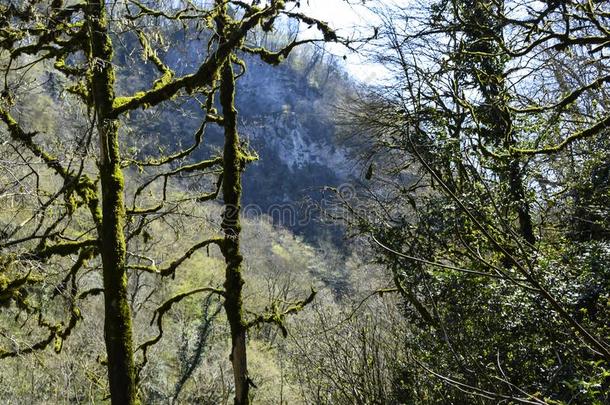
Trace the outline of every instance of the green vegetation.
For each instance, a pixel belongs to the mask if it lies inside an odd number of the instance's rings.
[[[600,109],[606,94],[592,90],[605,81],[608,65],[591,50],[605,33],[607,4],[568,2],[533,5],[528,2],[464,1],[440,1],[418,7],[384,9],[383,45],[374,50],[376,59],[386,62],[394,76],[388,85],[369,89],[345,115],[353,130],[370,134],[360,152],[374,172],[368,175],[360,198],[348,203],[368,215],[352,219],[354,230],[369,239],[377,260],[391,271],[395,286],[406,303],[406,316],[413,322],[404,341],[411,358],[402,367],[404,378],[399,398],[406,403],[608,403],[607,366],[610,360],[608,317],[608,269],[603,258],[607,251],[608,203],[598,199],[607,193],[607,176],[603,175],[608,165],[607,132],[601,124],[608,114]],[[584,187],[592,198],[580,194]]]
[[[0,3],[0,318],[0,403],[225,404],[604,404],[610,401],[610,148],[608,138],[610,6],[607,2],[564,1],[441,0],[414,5],[364,3],[381,21],[368,38],[343,37],[331,24],[307,16],[298,1],[174,1],[27,0]],[[389,71],[383,83],[353,83],[323,46],[330,41],[366,54]],[[299,211],[303,189],[311,200]]]

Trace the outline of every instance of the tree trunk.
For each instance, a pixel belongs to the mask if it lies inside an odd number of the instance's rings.
[[[223,247],[223,252],[226,262],[225,287],[225,300],[224,305],[231,331],[232,346],[230,358],[233,368],[235,388],[234,405],[244,405],[249,404],[249,387],[250,381],[248,377],[246,343],[246,329],[242,311],[242,290],[244,282],[241,272],[243,258],[240,253],[239,239],[241,228],[239,220],[241,189],[241,173],[244,163],[244,159],[240,150],[239,137],[237,130],[237,112],[234,105],[235,89],[235,78],[230,58],[221,69],[220,102],[223,110],[225,138],[223,164],[223,189],[224,209],[222,226],[225,236]]]
[[[89,0],[88,5],[88,23],[90,27],[91,45],[89,60],[92,65],[91,92],[96,113],[100,145],[99,167],[102,192],[102,224],[100,233],[105,305],[104,333],[108,360],[108,368],[111,403],[115,405],[128,405],[137,404],[136,376],[133,357],[131,316],[127,296],[127,277],[125,265],[126,249],[124,230],[125,213],[124,202],[124,179],[120,164],[120,157],[118,133],[118,120],[110,118],[114,96],[114,70],[111,62],[113,53],[111,40],[108,31],[108,23],[104,1]]]
[[[516,144],[513,126],[513,118],[508,103],[510,99],[506,86],[506,80],[505,63],[501,55],[501,48],[498,43],[502,41],[504,36],[502,23],[490,14],[490,9],[496,6],[498,14],[504,14],[504,2],[475,1],[471,4],[465,1],[464,6],[470,7],[467,30],[471,51],[478,51],[481,55],[471,68],[470,74],[478,86],[485,100],[485,105],[482,122],[489,130],[482,136],[496,145],[502,145],[506,153]],[[508,182],[508,210],[512,209],[516,212],[519,224],[519,232],[522,238],[531,244],[535,243],[534,227],[526,194],[521,163],[518,157],[511,156],[500,161],[496,171],[501,180]]]
[[[511,158],[508,166],[509,178],[509,183],[510,193],[515,203],[519,222],[520,234],[529,244],[534,245],[536,241],[532,219],[528,202],[527,202],[525,194],[525,188],[523,184],[523,176],[521,172],[520,161],[516,158]],[[515,142],[511,142],[511,146]]]

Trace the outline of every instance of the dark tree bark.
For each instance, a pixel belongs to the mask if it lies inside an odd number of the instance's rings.
[[[133,354],[131,314],[127,296],[126,247],[124,229],[125,216],[124,199],[124,179],[120,164],[120,157],[118,133],[119,124],[117,119],[110,118],[114,97],[114,70],[111,62],[113,54],[112,44],[108,31],[108,22],[104,2],[91,0],[88,4],[88,20],[91,32],[91,46],[89,60],[97,65],[91,77],[91,88],[94,106],[97,114],[97,128],[100,140],[99,160],[100,178],[102,190],[102,222],[100,238],[100,249],[102,258],[105,305],[104,335],[106,344],[111,402],[117,405],[129,405],[138,403],[136,385],[136,377]]]
[[[224,129],[225,137],[223,161],[223,189],[224,209],[222,226],[225,236],[223,248],[223,253],[226,261],[225,290],[225,308],[231,331],[232,348],[230,358],[233,367],[235,387],[235,393],[234,404],[239,405],[249,404],[249,382],[247,366],[246,337],[246,327],[242,312],[242,290],[244,282],[242,275],[242,264],[243,258],[240,252],[240,235],[241,227],[239,219],[240,212],[241,184],[241,174],[244,164],[244,157],[240,151],[239,136],[237,129],[237,112],[234,105],[235,89],[235,79],[231,62],[226,62],[222,69],[220,91],[220,98],[224,119]]]

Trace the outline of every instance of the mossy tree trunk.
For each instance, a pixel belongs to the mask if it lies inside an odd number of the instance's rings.
[[[107,355],[111,403],[118,405],[129,405],[138,403],[136,385],[136,376],[133,356],[131,316],[127,298],[126,247],[124,231],[125,212],[124,203],[124,179],[120,164],[120,155],[118,134],[119,120],[110,118],[114,99],[114,70],[111,62],[113,53],[112,44],[108,31],[108,23],[104,1],[88,0],[88,22],[90,29],[90,49],[89,62],[94,64],[91,77],[91,91],[93,104],[96,114],[100,145],[98,162],[102,192],[102,212],[103,216],[100,236],[105,304],[104,332]]]
[[[483,126],[482,137],[484,141],[501,146],[507,152],[516,145],[512,114],[509,105],[510,98],[506,83],[506,58],[502,55],[503,23],[495,16],[504,14],[504,1],[494,2],[484,0],[465,0],[463,4],[465,12],[464,20],[466,24],[464,29],[467,36],[467,50],[476,56],[467,56],[466,66],[485,101],[479,109],[480,122]],[[534,227],[526,194],[523,170],[518,156],[508,156],[497,163],[495,170],[502,182],[507,182],[507,208],[517,214],[520,236],[530,244],[535,244]],[[489,11],[495,9],[496,13]]]
[[[223,191],[224,207],[222,227],[225,236],[223,246],[223,252],[226,262],[225,287],[225,299],[224,306],[230,327],[232,345],[230,359],[233,367],[235,388],[234,404],[239,405],[249,404],[249,382],[247,364],[246,335],[246,326],[242,310],[242,290],[244,282],[242,275],[242,264],[243,258],[240,252],[240,236],[241,226],[239,221],[241,190],[241,174],[245,162],[240,150],[239,137],[237,129],[237,112],[234,105],[235,91],[235,79],[232,65],[229,60],[223,67],[221,74],[220,98],[224,119],[224,131],[225,135],[223,169]]]

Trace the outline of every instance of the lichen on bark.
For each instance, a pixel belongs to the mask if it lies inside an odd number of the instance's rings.
[[[87,21],[90,26],[91,51],[89,57],[92,72],[90,76],[93,107],[97,114],[97,128],[100,141],[99,169],[102,192],[102,219],[99,240],[102,259],[105,309],[104,331],[108,362],[108,369],[111,400],[112,404],[131,405],[139,403],[137,394],[135,366],[133,357],[132,324],[127,292],[126,253],[126,246],[124,230],[125,219],[124,192],[124,179],[120,163],[119,132],[118,120],[112,116],[115,95],[114,91],[115,73],[112,63],[113,51],[109,33],[105,2],[89,0],[88,5]]]
[[[225,295],[224,305],[231,331],[232,348],[230,357],[233,367],[235,387],[235,393],[234,404],[239,405],[248,404],[250,383],[247,367],[246,334],[247,329],[243,314],[243,306],[242,291],[244,283],[242,272],[242,266],[243,258],[240,252],[240,237],[241,225],[239,220],[241,191],[241,174],[244,164],[243,154],[240,150],[239,137],[237,129],[237,112],[235,106],[235,78],[232,65],[229,60],[221,69],[220,101],[224,118],[224,132],[225,138],[223,160],[223,189],[224,209],[222,221],[222,228],[225,235],[222,251],[226,262],[225,281],[224,285]]]

